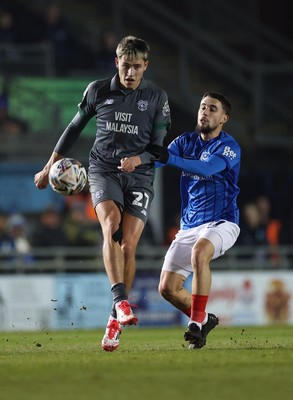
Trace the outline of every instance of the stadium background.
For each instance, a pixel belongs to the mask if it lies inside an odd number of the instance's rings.
[[[62,210],[64,199],[49,190],[38,192],[33,185],[33,176],[45,162],[62,130],[74,114],[82,93],[89,81],[111,75],[108,65],[99,63],[102,52],[100,39],[105,32],[111,32],[119,39],[128,33],[147,39],[152,49],[152,57],[147,76],[168,91],[172,110],[172,130],[169,140],[185,130],[192,130],[195,124],[195,111],[201,95],[207,90],[217,90],[226,94],[233,102],[233,115],[226,128],[239,140],[243,150],[239,203],[240,209],[259,195],[266,195],[272,203],[272,215],[282,222],[282,233],[278,247],[278,262],[271,262],[271,248],[261,248],[261,258],[258,246],[245,249],[237,247],[214,266],[217,270],[214,283],[224,319],[228,324],[247,323],[272,323],[273,319],[266,314],[266,299],[269,293],[283,304],[283,314],[275,317],[275,322],[292,322],[292,285],[287,284],[292,280],[292,243],[293,235],[292,168],[293,138],[292,134],[293,34],[287,10],[288,1],[267,4],[263,1],[225,1],[220,4],[213,0],[207,4],[197,1],[183,1],[171,8],[168,1],[67,1],[60,1],[61,12],[69,25],[72,53],[64,64],[58,64],[54,44],[41,39],[42,18],[50,1],[30,1],[12,0],[1,2],[0,10],[7,10],[14,15],[13,41],[0,39],[0,88],[8,90],[10,115],[24,121],[29,128],[25,135],[15,138],[0,137],[0,209],[8,213],[19,212],[34,220],[47,207],[53,204]],[[44,249],[34,249],[34,263],[29,263],[16,255],[0,254],[2,280],[0,288],[1,320],[0,329],[10,329],[18,324],[19,328],[36,329],[44,325],[52,327],[64,327],[56,315],[62,315],[67,327],[78,326],[104,325],[103,307],[96,311],[99,321],[81,316],[95,309],[94,304],[110,301],[106,295],[100,255],[93,250],[93,257],[89,260],[80,248],[78,256],[68,261],[70,249],[57,249],[44,267],[42,259]],[[141,246],[138,256],[138,276],[134,290],[142,301],[141,309],[149,312],[144,324],[155,324],[158,316],[168,315],[166,323],[182,323],[181,318],[159,299],[156,290],[157,278],[164,252],[164,236],[177,214],[180,204],[179,191],[174,189],[180,174],[172,169],[166,169],[158,175],[155,201],[151,218],[156,240],[154,245]],[[236,286],[253,289],[252,308],[243,310],[243,318],[238,321],[224,314],[227,304],[240,305],[229,289]],[[82,277],[86,282],[92,273],[97,273],[97,293],[83,301],[92,306],[83,306],[77,283],[83,270],[88,273]],[[94,129],[93,124],[88,126],[72,154],[86,165],[89,149],[93,141]],[[39,285],[46,290],[48,299],[59,297],[62,307],[47,302],[47,311],[43,315],[38,307],[44,297],[39,293]],[[19,304],[26,304],[21,296],[14,303],[15,293],[22,294],[32,306],[28,315],[28,308],[19,309]],[[223,275],[232,281],[222,292],[217,287],[224,286]],[[71,303],[73,297],[65,293],[67,286],[73,290],[77,303]],[[26,280],[33,282],[37,281],[28,295]],[[257,319],[253,312],[255,308],[262,309]],[[76,317],[69,313],[77,310]],[[41,271],[43,276],[34,276]],[[149,283],[142,286],[141,280]],[[261,292],[262,297],[254,297]]]

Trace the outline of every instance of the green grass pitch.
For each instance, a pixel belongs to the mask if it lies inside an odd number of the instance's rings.
[[[293,326],[249,327],[224,327],[219,326],[209,334],[206,347],[199,350],[189,350],[183,339],[184,327],[168,328],[150,328],[126,327],[122,333],[120,347],[113,353],[103,352],[100,347],[103,331],[51,331],[0,333],[0,400],[7,400],[133,400],[174,400],[178,399],[229,400],[272,400],[293,398]]]

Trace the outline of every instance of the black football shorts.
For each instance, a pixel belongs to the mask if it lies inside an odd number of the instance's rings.
[[[95,172],[91,171],[88,176],[90,191],[93,205],[95,209],[97,204],[106,200],[112,200],[120,205],[122,211],[125,211],[131,215],[139,218],[146,223],[149,215],[151,205],[154,195],[153,184],[134,174],[121,172]]]

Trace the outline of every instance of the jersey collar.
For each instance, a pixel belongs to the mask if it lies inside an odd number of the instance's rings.
[[[118,74],[115,74],[113,78],[111,79],[110,88],[111,91],[122,91],[122,92],[127,94],[128,92],[132,92],[132,90],[128,91],[127,89],[125,90],[121,89],[121,88],[118,83]],[[147,87],[147,82],[144,77],[143,77],[140,84],[137,89],[143,89]]]

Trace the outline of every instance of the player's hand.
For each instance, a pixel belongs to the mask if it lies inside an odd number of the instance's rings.
[[[152,144],[147,149],[154,157],[150,160],[155,161],[156,161],[163,164],[167,164],[169,157],[169,153],[167,148],[166,147],[154,144]]]
[[[49,180],[48,174],[46,170],[43,170],[35,174],[34,181],[35,184],[38,189],[44,189],[48,186]]]
[[[121,159],[120,162],[120,166],[118,166],[118,170],[119,169],[123,172],[127,172],[129,173],[134,171],[137,166],[141,164],[141,161],[139,156],[135,156],[131,157],[126,157]]]

